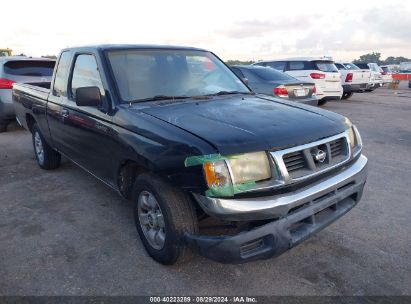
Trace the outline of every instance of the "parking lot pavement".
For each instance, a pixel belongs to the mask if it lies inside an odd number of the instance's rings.
[[[216,263],[197,256],[187,264],[168,267],[157,264],[146,254],[135,229],[130,204],[100,182],[66,160],[62,167],[54,171],[43,171],[37,167],[32,150],[30,133],[17,128],[0,136],[0,295],[299,295],[411,295],[411,91],[405,88],[396,92],[383,88],[367,94],[355,94],[350,100],[328,103],[324,108],[346,115],[358,126],[365,143],[364,152],[369,158],[369,177],[362,201],[348,214],[309,240],[277,258],[240,265],[225,265]]]

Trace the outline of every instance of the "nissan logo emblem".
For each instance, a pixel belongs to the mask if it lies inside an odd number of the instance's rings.
[[[315,151],[314,150],[312,154],[314,161],[322,163],[325,161],[327,155],[325,151],[318,149]]]

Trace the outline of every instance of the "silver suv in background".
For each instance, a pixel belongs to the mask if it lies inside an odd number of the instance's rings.
[[[20,83],[30,83],[51,82],[51,80],[55,63],[55,60],[44,58],[36,58],[13,56],[6,57],[0,57],[0,132],[5,132],[9,123],[15,119],[15,113],[12,101],[12,92],[13,84],[17,82]]]

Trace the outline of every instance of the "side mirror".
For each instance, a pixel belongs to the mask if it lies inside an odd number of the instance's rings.
[[[81,87],[76,89],[75,100],[76,104],[79,106],[94,106],[96,107],[101,105],[102,101],[102,100],[99,87]]]
[[[246,78],[242,78],[242,80],[247,86],[249,84],[249,80]]]

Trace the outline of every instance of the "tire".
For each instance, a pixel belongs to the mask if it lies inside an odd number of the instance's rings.
[[[349,97],[352,97],[353,93],[351,92],[349,93],[343,93],[343,94],[341,99],[345,99],[344,100],[351,98]]]
[[[198,233],[198,222],[194,206],[189,196],[185,193],[173,187],[158,177],[150,173],[143,173],[136,178],[132,194],[132,199],[134,203],[134,215],[136,227],[143,244],[147,252],[153,259],[162,264],[167,265],[171,265],[177,262],[183,262],[188,260],[191,254],[185,243],[184,238],[185,233],[194,234]],[[158,209],[153,208],[153,196]],[[152,202],[148,204],[152,207],[146,206],[146,202]]]
[[[326,104],[327,102],[328,101],[323,99],[318,101],[318,106],[322,106]]]
[[[32,138],[34,151],[36,158],[38,164],[42,169],[49,170],[55,169],[59,167],[61,162],[61,154],[56,151],[49,146],[45,140],[39,129],[37,124],[34,124],[32,128]]]
[[[6,124],[2,122],[1,124],[0,122],[0,133],[2,133],[7,131],[7,124]]]

